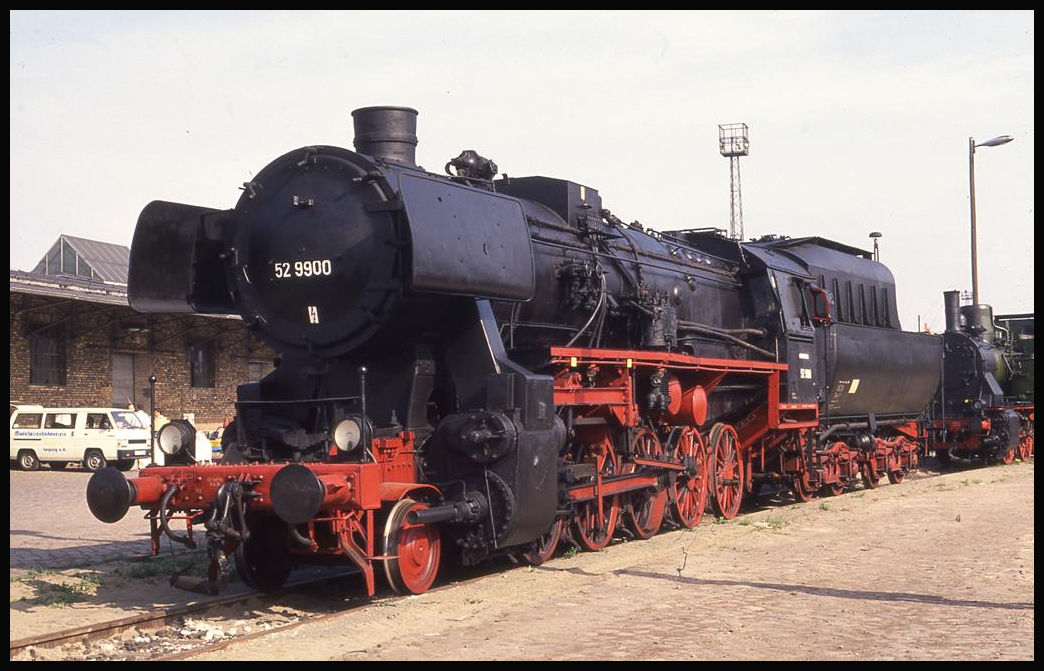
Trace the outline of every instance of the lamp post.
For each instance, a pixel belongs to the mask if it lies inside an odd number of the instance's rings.
[[[976,216],[975,201],[974,164],[975,147],[990,147],[1002,145],[1011,142],[1014,138],[1008,135],[1002,135],[976,145],[974,138],[969,137],[969,168],[970,202],[971,236],[972,289],[972,305],[979,305],[978,289],[977,266]]]
[[[876,231],[869,233],[869,238],[873,239],[873,261],[879,261],[879,254],[878,239],[883,237],[882,233]]]

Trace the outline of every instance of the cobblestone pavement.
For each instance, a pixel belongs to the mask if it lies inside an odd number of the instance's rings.
[[[114,524],[106,524],[95,519],[87,507],[85,492],[91,473],[81,470],[54,471],[46,466],[32,472],[10,470],[10,569],[36,568],[59,569],[93,565],[112,560],[150,553],[148,523],[142,519],[142,510],[133,507],[124,519]],[[126,474],[133,477],[136,470]]]
[[[520,567],[442,590],[350,611],[338,617],[195,656],[194,660],[478,660],[695,660],[1032,660],[1034,656],[1034,558],[1033,465],[1016,464],[915,479],[802,504],[766,508],[720,525],[708,518],[694,531],[671,531],[642,542],[617,542],[602,552],[560,556],[538,568]]]

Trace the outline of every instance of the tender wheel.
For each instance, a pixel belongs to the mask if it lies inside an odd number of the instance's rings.
[[[881,478],[881,474],[877,472],[871,463],[864,463],[860,468],[861,473],[864,484],[868,489],[873,489],[878,487]]]
[[[27,471],[33,471],[38,470],[40,466],[40,462],[37,456],[33,450],[22,450],[18,455],[18,464],[21,469]]]
[[[245,584],[266,593],[274,592],[284,584],[291,570],[291,559],[288,548],[288,539],[285,523],[275,518],[260,520],[256,523],[249,524],[250,539],[237,547],[234,558],[238,573]]]
[[[406,518],[409,511],[428,509],[426,504],[407,498],[395,504],[388,516],[385,526],[383,540],[383,554],[391,558],[384,561],[385,574],[392,589],[398,594],[419,594],[425,592],[435,580],[440,560],[441,546],[439,530],[435,525],[410,524]]]
[[[542,564],[554,556],[561,537],[566,525],[566,519],[563,517],[557,517],[547,532],[534,542],[531,549],[521,554],[524,561],[534,566]]]
[[[809,502],[813,497],[814,493],[814,489],[808,479],[808,472],[803,472],[802,474],[793,477],[790,483],[790,488],[797,500],[801,502]]]
[[[662,523],[668,500],[668,493],[666,489],[659,486],[655,489],[644,489],[629,494],[629,501],[625,513],[625,521],[629,529],[640,539],[647,539],[658,532]],[[635,435],[633,449],[634,456],[659,460],[663,460],[663,448],[655,433],[643,426]],[[622,469],[624,473],[634,472],[641,468],[630,462]]]
[[[739,439],[733,426],[717,423],[711,430],[708,441],[711,447],[713,470],[713,487],[715,495],[715,507],[718,513],[726,519],[733,519],[738,513],[742,503],[743,485],[744,481],[743,476],[742,463],[739,452]]]
[[[616,525],[620,508],[617,495],[602,497],[576,504],[572,527],[574,539],[581,548],[590,551],[598,551],[610,544]],[[578,456],[578,463],[591,462],[596,463],[596,471],[603,476],[614,475],[617,471],[616,457],[610,441],[607,437],[600,443],[584,445]]]
[[[907,471],[902,469],[898,470],[889,471],[887,475],[890,483],[895,484],[900,484],[905,477]]]
[[[107,461],[101,452],[97,450],[88,450],[84,458],[84,467],[89,471],[93,472],[105,468],[107,465]]]
[[[1002,463],[1006,465],[1010,465],[1014,462],[1016,454],[1016,448],[1012,448],[1005,452],[1002,458]]]
[[[825,496],[838,496],[842,494],[844,489],[844,484],[840,482],[836,482],[823,485],[820,492]],[[891,477],[891,473],[889,473],[889,477]]]
[[[698,525],[703,515],[709,490],[708,463],[706,448],[698,431],[691,427],[684,427],[675,440],[673,453],[674,461],[683,464],[687,470],[675,476],[672,486],[673,498],[672,511],[674,520],[683,527],[692,528]]]
[[[1028,461],[1033,456],[1034,444],[1034,437],[1032,433],[1028,433],[1020,436],[1020,440],[1019,444],[1018,453],[1019,458],[1023,461]]]

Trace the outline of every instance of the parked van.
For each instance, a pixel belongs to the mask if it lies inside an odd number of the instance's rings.
[[[137,459],[149,457],[149,428],[143,425],[133,412],[117,408],[47,408],[37,405],[17,405],[10,418],[10,457],[12,465],[17,464],[22,470],[37,470],[41,463],[49,463],[53,469],[64,469],[69,462],[78,462],[92,472],[111,464],[124,472],[133,468]]]

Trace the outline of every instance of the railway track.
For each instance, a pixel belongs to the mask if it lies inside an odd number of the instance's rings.
[[[355,572],[340,572],[336,574],[291,582],[272,595],[254,592],[165,609],[16,640],[10,642],[10,659],[21,657],[27,650],[53,648],[80,643],[87,649],[98,650],[100,641],[113,641],[110,655],[101,655],[99,659],[142,659],[169,661],[185,659],[201,653],[220,650],[235,643],[293,629],[303,625],[334,618],[356,608],[390,603],[405,597],[391,595],[370,600],[357,594],[357,589],[345,590],[353,596],[346,599],[331,599],[331,591],[337,583],[358,576]],[[505,561],[496,561],[455,576],[430,591],[442,591],[504,569]],[[203,622],[222,609],[230,612],[220,616],[223,622],[230,620],[237,625],[229,628],[235,633],[208,641],[208,629],[191,626],[191,621]],[[766,489],[751,501],[745,512],[781,507],[789,495],[784,490]],[[931,478],[963,469],[948,468],[941,471],[930,461],[925,467],[907,475],[908,479]],[[304,598],[305,605],[286,606],[289,595]],[[131,648],[126,647],[128,632],[133,632]],[[317,592],[313,597],[307,598],[308,592]],[[329,612],[315,613],[321,607]]]
[[[179,627],[190,618],[203,618],[209,613],[222,609],[233,609],[248,610],[252,603],[256,602],[260,608],[278,607],[279,601],[288,595],[314,589],[323,588],[357,574],[340,572],[334,574],[291,582],[272,595],[255,592],[218,598],[192,604],[147,612],[113,620],[76,627],[10,641],[10,658],[13,659],[28,650],[36,648],[52,648],[78,643],[89,646],[103,640],[112,639],[133,631],[141,638],[141,634],[161,630],[166,627]],[[158,659],[151,654],[149,659]]]

